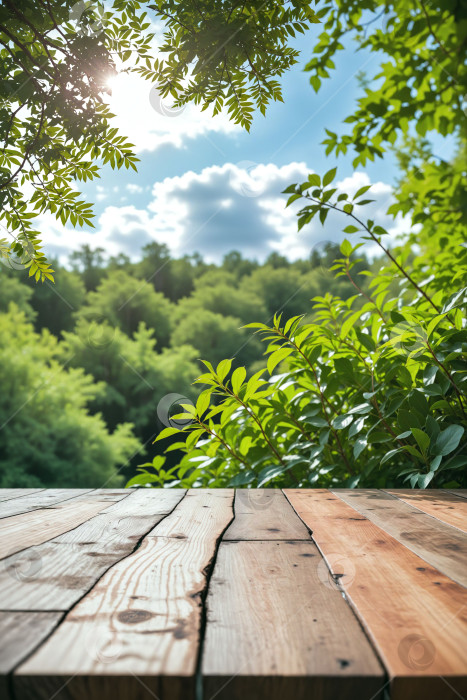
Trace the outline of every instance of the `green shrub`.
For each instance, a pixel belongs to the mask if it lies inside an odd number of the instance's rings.
[[[322,180],[314,173],[305,184],[289,187],[290,202],[303,198],[305,205],[299,213],[300,228],[318,215],[323,225],[330,210],[339,211],[353,221],[345,230],[349,234],[361,233],[364,240],[354,245],[345,239],[341,246],[342,257],[333,264],[334,273],[353,282],[357,294],[345,300],[330,294],[314,298],[313,322],[305,323],[302,317],[294,317],[283,323],[278,315],[271,326],[260,323],[249,324],[266,344],[267,365],[248,379],[245,367],[233,369],[232,359],[223,360],[215,367],[205,361],[207,371],[196,380],[205,387],[194,406],[186,405],[180,417],[190,422],[181,430],[173,426],[163,430],[158,440],[180,433],[180,440],[168,449],[182,449],[186,453],[179,466],[165,473],[162,457],[145,466],[133,482],[189,486],[322,487],[467,486],[465,429],[467,425],[467,331],[466,326],[467,278],[467,250],[462,244],[462,228],[449,239],[432,237],[424,255],[413,256],[410,239],[403,248],[392,251],[383,243],[386,230],[355,214],[365,202],[367,188],[360,189],[353,198],[330,187],[336,171],[329,171]],[[390,260],[378,272],[365,272],[369,279],[368,292],[360,288],[351,270],[358,264],[355,254],[364,241],[372,241]],[[427,241],[420,235],[419,246]]]

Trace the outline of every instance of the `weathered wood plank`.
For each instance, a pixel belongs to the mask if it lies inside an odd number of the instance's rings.
[[[128,496],[129,492],[124,493],[110,490],[99,490],[83,496],[79,496],[71,500],[47,509],[41,509],[0,520],[0,559],[4,558],[24,549],[47,541],[79,525],[95,515],[113,501],[117,501]]]
[[[195,491],[186,496],[175,510],[146,536],[135,553],[113,566],[67,616],[60,626],[41,648],[17,669],[13,680],[16,699],[32,698],[48,700],[53,692],[56,699],[75,698],[123,700],[149,698],[151,693],[161,698],[180,700],[194,697],[195,675],[197,661],[201,618],[201,595],[206,585],[206,570],[214,556],[219,538],[233,517],[233,491]],[[60,691],[64,679],[70,679],[69,683]]]
[[[92,492],[92,489],[48,489],[39,492],[25,495],[19,498],[7,501],[0,506],[0,518],[11,517],[18,514],[25,513],[44,508],[52,507],[60,503],[85,494]]]
[[[312,530],[314,539],[354,607],[361,621],[370,634],[391,677],[391,700],[415,700],[428,697],[440,700],[453,700],[467,693],[467,660],[465,654],[467,636],[467,591],[449,578],[430,566],[390,535],[360,514],[336,495],[326,490],[285,490],[286,494],[297,512]]]
[[[450,489],[449,492],[453,494],[463,498],[467,498],[467,489]]]
[[[235,502],[235,518],[222,539],[227,540],[310,540],[310,536],[306,527],[297,515],[281,491],[277,489],[242,489],[236,491]]]
[[[418,509],[382,491],[370,489],[361,490],[343,489],[336,489],[332,491],[343,500],[392,536],[432,566],[462,585],[467,586],[467,537],[462,532],[434,519]]]
[[[221,543],[207,598],[207,623],[202,669],[205,697],[221,700],[236,700],[240,698],[267,698],[273,700],[292,698],[299,700],[337,698],[344,700],[381,698],[386,675],[353,613],[328,573],[327,568],[315,545],[310,541],[242,541]]]
[[[224,522],[227,512],[229,516],[229,523],[233,516],[233,509],[234,489],[194,489],[188,491],[180,505],[166,518],[156,528],[149,536],[158,536],[189,540],[195,543],[206,536],[210,541],[213,536],[213,530],[217,531],[219,522]]]
[[[37,488],[26,488],[22,489],[8,488],[0,489],[0,502],[6,501],[15,498],[20,498],[20,497],[34,493],[37,493],[45,489]]]
[[[128,497],[114,503],[86,522],[46,543],[25,550],[4,560],[0,572],[0,607],[4,610],[67,610],[89,590],[111,565],[132,553],[139,539],[175,508],[184,495],[184,490],[152,489],[141,489],[127,492]]]
[[[386,492],[417,508],[425,513],[467,533],[467,501],[453,494],[449,493],[444,490],[423,490],[423,491],[408,489],[385,489]]]
[[[28,656],[53,629],[61,617],[60,613],[38,613],[0,612],[0,696],[5,700],[13,700],[9,689],[8,676],[19,663]]]

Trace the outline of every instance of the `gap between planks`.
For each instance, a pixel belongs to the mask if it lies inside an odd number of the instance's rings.
[[[13,555],[29,547],[46,542],[57,536],[73,529],[106,508],[107,503],[121,500],[128,497],[126,494],[109,490],[97,490],[87,494],[81,495],[49,508],[35,510],[9,517],[0,520],[0,559]]]
[[[44,610],[60,609],[66,611],[79,599],[110,566],[132,552],[137,541],[157,525],[164,517],[172,512],[184,495],[184,490],[155,490],[140,489],[127,492],[127,497],[112,504],[79,526],[48,541],[5,559],[0,570],[0,599],[3,609]],[[16,585],[11,585],[13,579]]]

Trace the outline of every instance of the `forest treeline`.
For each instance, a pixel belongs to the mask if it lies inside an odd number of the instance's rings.
[[[328,270],[340,255],[339,246],[329,243],[314,249],[309,258],[292,262],[273,252],[263,264],[245,258],[237,251],[229,252],[220,265],[205,262],[199,254],[172,259],[167,247],[155,242],[145,246],[137,263],[122,255],[109,259],[102,249],[85,246],[72,254],[66,267],[54,262],[55,283],[36,283],[19,264],[9,260],[0,267],[0,370],[2,391],[0,401],[0,487],[116,486],[125,484],[148,453],[151,457],[162,449],[151,442],[165,425],[156,411],[163,398],[174,393],[194,400],[200,391],[192,383],[201,371],[200,358],[216,363],[228,356],[252,373],[261,366],[264,348],[258,339],[241,326],[253,321],[268,323],[277,311],[285,318],[312,312],[312,298],[328,292],[346,299],[355,291],[349,279],[337,278]],[[361,254],[352,273],[364,285],[367,278],[358,274],[372,266]]]

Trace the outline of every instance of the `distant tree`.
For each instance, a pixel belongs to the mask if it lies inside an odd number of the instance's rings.
[[[103,384],[98,384],[80,368],[72,369],[62,367],[58,361],[58,342],[47,330],[38,335],[19,308],[12,307],[8,314],[0,314],[0,434],[0,487],[96,487],[121,485],[118,469],[139,449],[139,443],[132,433],[132,426],[127,423],[121,424],[111,434],[99,415],[90,415],[88,406],[104,389]]]
[[[142,248],[142,258],[136,267],[137,275],[151,283],[156,291],[166,292],[169,285],[169,266],[171,258],[169,249],[167,245],[153,241]]]
[[[267,320],[267,312],[265,304],[262,298],[250,291],[237,289],[227,284],[221,282],[216,285],[200,285],[191,296],[180,301],[176,310],[176,318],[180,319],[197,313],[199,309],[206,309],[225,316],[237,317],[243,324],[256,320]],[[198,281],[202,282],[203,278]]]
[[[140,323],[144,323],[153,330],[159,347],[168,345],[170,337],[171,327],[172,305],[163,294],[156,292],[151,284],[130,275],[123,271],[113,271],[104,279],[95,292],[91,292],[87,295],[86,304],[77,312],[76,319],[85,319],[99,323],[107,322],[110,326],[119,328],[129,336],[135,335]]]
[[[211,289],[221,285],[226,285],[232,288],[238,288],[238,280],[234,272],[224,270],[223,267],[212,266],[203,274],[198,277],[195,282],[195,290],[205,290],[206,295],[207,294],[211,293]]]
[[[311,298],[317,294],[318,288],[310,275],[298,275],[293,269],[283,268],[275,269],[269,265],[265,265],[243,279],[241,284],[240,289],[264,301],[269,319],[277,312],[283,312],[285,317],[297,314],[309,313],[311,309]]]
[[[314,247],[309,256],[310,264],[312,269],[321,268],[329,269],[333,264],[335,260],[341,257],[340,248],[338,244],[327,242],[322,248]]]
[[[229,272],[233,273],[238,279],[246,275],[251,274],[254,270],[258,268],[258,262],[244,258],[240,251],[233,250],[225,255],[223,258],[222,267]]]
[[[89,245],[85,244],[78,250],[72,252],[69,259],[73,269],[80,272],[87,291],[91,291],[95,290],[101,281],[104,275],[104,249],[100,248],[91,249]]]
[[[178,259],[172,259],[167,245],[156,242],[152,242],[142,247],[143,258],[135,267],[135,271],[138,276],[152,284],[155,290],[161,292],[171,300],[175,301],[190,294],[193,289],[193,283],[195,272],[188,256]]]
[[[274,269],[290,267],[291,264],[289,260],[285,257],[276,252],[272,252],[268,257],[265,264],[270,266],[274,268]]]
[[[188,256],[184,256],[183,258],[173,259],[170,264],[170,283],[167,295],[171,300],[175,302],[190,295],[193,291],[194,287],[194,281],[196,274],[195,270]]]
[[[25,281],[32,290],[31,306],[36,312],[35,326],[37,330],[47,328],[55,335],[59,337],[62,331],[73,329],[75,323],[74,314],[84,304],[86,296],[86,289],[81,277],[77,272],[68,270],[55,264],[55,284],[48,281],[41,285],[37,285],[33,279],[25,277]]]
[[[158,402],[167,394],[176,392],[192,398],[198,393],[191,385],[192,379],[197,370],[195,362],[198,352],[191,347],[170,348],[158,353],[153,331],[141,323],[134,336],[130,338],[118,328],[113,328],[107,324],[80,319],[73,333],[64,333],[64,341],[60,346],[60,358],[67,366],[83,368],[86,373],[92,375],[97,381],[105,383],[104,389],[93,400],[93,409],[103,415],[110,430],[126,420],[134,424],[136,434],[145,443],[156,430]]]
[[[36,315],[31,305],[32,290],[22,283],[17,271],[9,271],[0,265],[0,312],[7,312],[11,303],[14,303],[17,308],[22,312],[28,320],[33,320]]]
[[[125,271],[129,271],[132,269],[133,265],[129,256],[125,254],[120,252],[118,255],[110,257],[108,262],[107,269],[111,270],[115,270],[122,269]]]
[[[198,309],[196,313],[181,319],[176,325],[172,334],[171,343],[173,348],[189,345],[195,347],[198,352],[198,358],[204,358],[216,363],[226,356],[234,357],[239,364],[249,364],[260,357],[261,351],[259,343],[254,339],[249,338],[244,331],[240,329],[242,322],[237,318],[222,315],[205,309]]]

